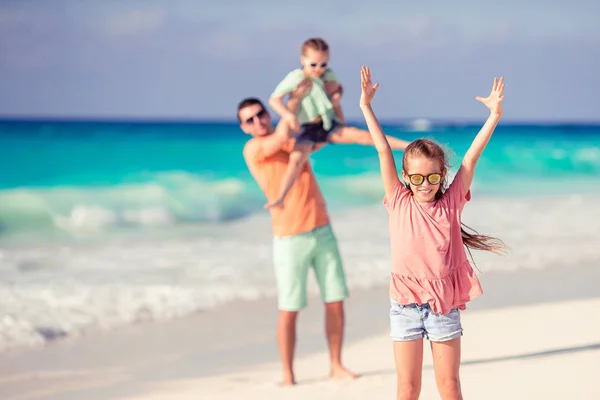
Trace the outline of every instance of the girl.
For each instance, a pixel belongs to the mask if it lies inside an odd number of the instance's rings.
[[[503,78],[495,79],[490,95],[485,98],[475,97],[491,111],[489,117],[469,148],[453,181],[446,189],[448,162],[442,148],[433,141],[422,139],[415,140],[406,147],[402,162],[402,176],[405,186],[400,181],[392,153],[370,104],[379,85],[373,85],[369,68],[362,67],[361,76],[362,90],[360,106],[379,155],[381,172],[385,191],[384,203],[388,211],[392,259],[392,269],[390,285],[390,322],[397,373],[397,399],[417,399],[420,395],[423,354],[423,338],[427,337],[431,343],[437,387],[442,399],[462,399],[459,377],[461,331],[460,310],[465,310],[465,304],[482,293],[479,282],[468,261],[464,247],[499,252],[505,247],[500,240],[488,236],[467,233],[461,227],[461,214],[464,206],[470,199],[470,188],[476,164],[501,117],[504,83]]]
[[[266,204],[264,208],[282,207],[284,199],[291,188],[297,176],[307,161],[311,151],[317,146],[328,142],[352,144],[373,145],[373,141],[367,131],[346,125],[341,107],[342,89],[334,72],[328,67],[329,61],[329,45],[321,38],[311,38],[304,42],[301,49],[301,58],[302,68],[291,71],[276,88],[270,98],[269,105],[299,133],[293,150],[290,154],[288,169],[281,185],[278,198],[271,202]],[[283,102],[283,98],[293,90],[302,82],[311,81],[311,87],[308,93],[302,100],[295,114],[287,109]],[[387,137],[392,148],[403,150],[408,143],[399,139]],[[329,97],[327,88],[331,88],[332,93]]]

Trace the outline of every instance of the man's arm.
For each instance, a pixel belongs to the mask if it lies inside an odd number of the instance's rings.
[[[343,94],[343,88],[337,79],[337,76],[332,72],[334,71],[329,70],[325,77],[324,88],[326,93],[330,99],[332,103],[334,112],[336,116],[340,123],[345,124],[345,119],[341,105],[341,101]]]
[[[341,97],[342,97],[340,92],[334,94],[331,98],[334,112],[339,121],[342,125],[345,125],[345,119],[342,108],[341,103]]]
[[[290,93],[290,98],[288,99],[287,108],[289,111],[295,114],[302,100],[310,91],[312,87],[312,82],[309,78],[305,78],[304,80],[299,83],[295,90]]]
[[[248,160],[252,159],[263,160],[272,156],[282,150],[287,145],[291,138],[289,125],[286,120],[281,120],[278,124],[273,133],[265,137],[251,139],[246,145],[244,149],[244,157]]]
[[[287,108],[283,101],[283,96],[277,97],[272,96],[269,100],[269,105],[281,116],[280,123],[285,122],[289,126],[292,131],[298,132],[300,127],[299,126],[299,121],[296,115],[295,111],[298,107],[301,99],[299,100],[291,100],[294,98],[291,96],[287,103],[292,102],[293,112],[288,104]]]
[[[260,141],[261,146],[260,150],[260,154],[261,158],[267,158],[275,154],[284,148],[289,142],[291,138],[291,134],[292,130],[288,121],[282,118],[275,128],[274,133],[265,138]]]
[[[259,152],[259,156],[262,158],[267,158],[278,152],[289,143],[292,131],[297,131],[298,127],[294,126],[293,122],[286,119],[282,118],[277,125],[274,133],[265,138],[260,141],[260,149],[254,150]],[[305,79],[290,93],[290,97],[287,104],[287,107],[290,112],[295,113],[302,100],[308,93],[312,86],[312,81],[309,79]]]

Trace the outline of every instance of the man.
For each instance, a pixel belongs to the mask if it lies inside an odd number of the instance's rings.
[[[307,306],[307,281],[309,268],[313,267],[325,307],[327,338],[330,352],[331,378],[357,378],[355,374],[346,369],[341,362],[341,354],[344,326],[344,301],[348,296],[345,274],[335,235],[331,227],[324,199],[309,164],[306,163],[289,193],[284,207],[270,210],[274,240],[274,260],[277,285],[279,315],[277,329],[277,340],[283,368],[283,385],[295,385],[293,362],[296,338],[296,324],[298,312]],[[290,132],[299,128],[291,121],[282,119],[274,130],[270,114],[261,101],[254,98],[243,99],[238,106],[238,116],[241,130],[253,137],[245,145],[243,154],[249,169],[269,201],[276,199],[289,162],[289,154],[293,147],[293,141],[290,137]],[[291,95],[287,106],[294,110],[310,88],[310,82],[304,81]]]

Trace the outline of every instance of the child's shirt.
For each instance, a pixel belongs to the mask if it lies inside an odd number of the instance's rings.
[[[337,76],[331,69],[327,69],[325,73],[321,79],[311,78],[313,84],[311,90],[302,100],[296,114],[300,124],[307,123],[313,121],[320,116],[323,122],[323,128],[327,130],[331,129],[332,121],[337,119],[331,102],[324,89],[324,81],[338,82]],[[279,97],[287,94],[295,90],[300,83],[305,79],[305,75],[302,69],[297,69],[290,72],[277,86],[270,97]]]
[[[462,179],[458,173],[449,187],[438,200],[428,203],[420,203],[415,200],[411,191],[399,181],[389,199],[384,198],[384,203],[389,213],[389,228],[391,244],[392,268],[390,287],[390,296],[399,303],[404,305],[412,303],[422,304],[429,303],[435,313],[446,314],[456,307],[466,309],[464,304],[483,293],[478,279],[468,261],[461,234],[461,214],[464,206],[470,199],[470,191],[465,191]]]

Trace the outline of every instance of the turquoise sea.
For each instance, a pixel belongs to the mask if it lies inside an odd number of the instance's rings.
[[[85,331],[141,321],[177,317],[238,299],[273,295],[269,221],[263,206],[264,198],[245,167],[241,152],[247,138],[234,122],[4,121],[0,122],[0,299],[0,348],[35,344]],[[589,262],[600,259],[597,223],[600,211],[593,205],[600,190],[600,125],[502,124],[497,129],[478,166],[473,187],[473,205],[464,212],[470,226],[486,228],[509,242],[517,256],[500,261],[485,254],[480,258],[483,269],[541,267],[553,262]],[[328,204],[346,262],[351,287],[385,284],[389,254],[385,216],[380,205],[383,193],[378,172],[377,153],[371,148],[352,145],[329,145],[313,155],[311,161]],[[436,139],[453,151],[452,159],[457,166],[481,123],[384,123],[385,132],[408,140],[423,136]]]

